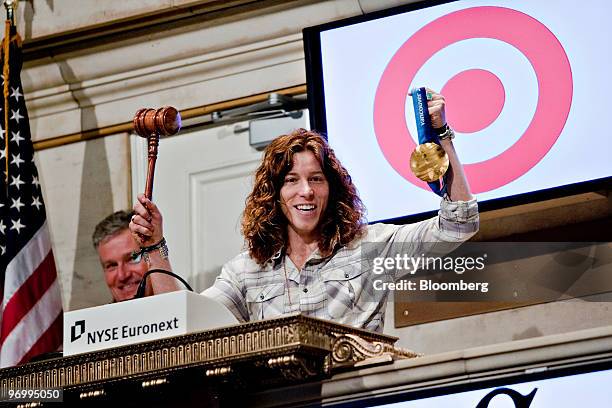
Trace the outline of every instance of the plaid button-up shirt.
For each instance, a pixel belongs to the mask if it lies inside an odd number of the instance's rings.
[[[307,260],[303,268],[299,271],[289,257],[279,255],[262,267],[252,260],[247,252],[243,252],[224,265],[214,284],[201,293],[222,303],[242,322],[278,317],[284,314],[296,312],[382,333],[388,290],[373,290],[372,260],[376,257],[394,257],[398,254],[416,255],[436,253],[436,243],[444,243],[439,250],[446,253],[455,248],[475,234],[478,230],[479,220],[476,200],[465,202],[451,202],[443,198],[438,216],[414,224],[402,225],[374,224],[368,226],[365,235],[350,244],[337,250],[330,257],[322,257],[317,250]]]

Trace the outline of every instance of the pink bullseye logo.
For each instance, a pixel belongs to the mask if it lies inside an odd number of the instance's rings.
[[[450,79],[443,87],[441,92],[445,97],[447,104],[453,108],[447,111],[447,121],[452,128],[458,132],[465,133],[474,133],[487,127],[495,121],[503,109],[505,100],[505,91],[501,80],[489,71],[478,69],[472,69],[461,72]],[[486,95],[486,103],[473,103],[483,99],[483,95]]]
[[[505,185],[520,177],[536,165],[550,150],[557,140],[566,123],[571,105],[573,89],[571,68],[566,54],[560,42],[546,26],[527,14],[506,7],[473,7],[451,13],[436,19],[419,30],[401,46],[387,65],[378,85],[374,105],[374,127],[378,143],[386,159],[399,174],[414,185],[427,190],[427,185],[415,177],[410,170],[408,157],[415,147],[414,139],[406,125],[406,101],[411,85],[427,85],[411,83],[421,66],[436,53],[447,46],[466,39],[483,38],[494,39],[510,44],[521,52],[532,65],[538,83],[536,111],[526,130],[514,144],[501,153],[484,161],[465,165],[465,170],[473,192],[478,193],[489,191]],[[470,134],[484,129],[495,121],[503,110],[506,93],[502,81],[492,72],[482,69],[470,69],[458,73],[447,81],[441,90],[447,101],[447,121],[457,132]]]

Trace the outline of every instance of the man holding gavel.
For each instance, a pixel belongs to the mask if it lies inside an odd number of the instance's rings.
[[[448,248],[455,247],[475,234],[478,229],[478,213],[476,201],[471,194],[462,168],[452,143],[452,131],[446,127],[444,97],[428,89],[427,110],[433,128],[448,136],[439,142],[451,162],[439,216],[415,224],[403,225],[365,224],[364,208],[349,175],[325,140],[315,132],[300,129],[277,138],[266,148],[262,162],[256,172],[253,190],[247,199],[242,221],[242,229],[248,249],[224,265],[213,286],[203,293],[223,303],[241,322],[275,317],[288,313],[297,312],[375,331],[382,331],[388,292],[373,292],[371,285],[373,272],[363,260],[362,247],[364,243],[375,243],[382,250],[374,256],[392,257],[396,255],[387,248],[395,247],[416,256],[427,250],[431,243],[449,243]],[[130,230],[148,255],[149,267],[171,270],[163,234],[162,215],[154,203],[140,194],[130,225]],[[152,280],[154,293],[176,290],[178,286],[168,276],[159,276]]]

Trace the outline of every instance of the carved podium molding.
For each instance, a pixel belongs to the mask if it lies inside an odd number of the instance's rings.
[[[351,367],[357,367],[374,364],[390,362],[396,359],[421,357],[422,354],[396,347],[389,343],[378,341],[368,341],[358,335],[352,334],[343,334],[333,333],[335,339],[333,340],[331,357],[332,363],[332,369]]]
[[[64,388],[64,394],[82,399],[91,399],[112,394],[113,387],[119,383],[141,389],[149,389],[180,381],[181,374],[188,371],[191,377],[196,373],[204,380],[231,382],[232,387],[264,387],[320,379],[330,376],[334,370],[366,364],[389,362],[395,359],[417,357],[415,353],[398,349],[393,346],[397,338],[354,328],[332,322],[296,314],[279,318],[254,322],[95,352],[48,360],[0,370],[0,385],[1,389],[46,388]]]

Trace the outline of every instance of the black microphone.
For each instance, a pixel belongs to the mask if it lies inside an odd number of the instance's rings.
[[[138,286],[136,293],[132,299],[137,299],[143,297],[146,289],[147,279],[148,276],[153,273],[162,273],[167,275],[172,276],[179,280],[188,290],[194,292],[190,285],[180,276],[170,271],[165,270],[155,268],[157,269],[152,269],[145,273],[143,277]]]

